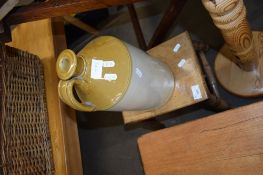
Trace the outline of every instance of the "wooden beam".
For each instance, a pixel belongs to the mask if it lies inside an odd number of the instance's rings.
[[[38,3],[34,3],[34,4],[19,8],[6,18],[9,25],[17,24],[25,22],[37,20],[54,17],[63,16],[76,13],[105,8],[118,5],[123,5],[137,2],[143,0],[69,0],[65,1],[53,0],[49,0],[47,1]]]

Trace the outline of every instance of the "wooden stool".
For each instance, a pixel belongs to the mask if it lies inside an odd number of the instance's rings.
[[[153,57],[160,59],[164,62],[169,65],[174,75],[175,79],[175,87],[174,92],[170,100],[163,106],[157,109],[148,111],[141,111],[123,112],[123,117],[125,125],[126,124],[143,120],[153,118],[160,115],[204,101],[208,101],[212,106],[216,106],[222,110],[228,109],[228,105],[217,97],[215,93],[210,92],[207,86],[202,72],[194,49],[189,35],[187,32],[185,32],[161,44],[154,48],[149,50],[148,53]],[[204,55],[201,56],[204,57]]]

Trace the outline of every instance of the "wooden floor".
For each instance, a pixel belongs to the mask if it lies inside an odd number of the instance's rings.
[[[138,142],[145,173],[147,175],[215,175],[219,174],[234,175],[263,175],[263,102],[259,102],[251,105],[224,112],[208,117],[184,124],[179,125],[174,127],[147,134],[139,138]]]

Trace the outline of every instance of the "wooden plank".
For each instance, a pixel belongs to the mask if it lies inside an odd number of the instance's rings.
[[[63,30],[54,28],[61,24],[59,21],[52,23],[50,19],[43,20],[22,24],[13,29],[12,34],[13,41],[9,45],[29,52],[39,56],[44,66],[45,83],[46,89],[48,113],[49,117],[49,125],[51,137],[53,156],[55,167],[55,175],[69,175],[74,174],[83,175],[78,136],[78,132],[76,123],[75,112],[71,109],[65,106],[59,99],[57,89],[58,79],[56,75],[55,67],[56,57],[58,52],[66,47]],[[52,28],[52,24],[55,24]]]
[[[62,118],[64,119],[64,129],[63,131],[65,136],[65,140],[66,160],[67,171],[68,175],[80,174],[81,175],[83,174],[83,171],[81,157],[80,151],[79,140],[77,125],[76,116],[75,110],[74,110],[65,104],[60,100],[59,99],[61,110],[60,108]],[[55,58],[57,58],[60,52],[66,48],[67,48],[66,43],[64,28],[64,22],[62,17],[58,17],[56,18],[52,18],[52,27],[53,39],[55,54]],[[57,80],[57,82],[53,86],[57,86],[59,80]]]
[[[25,22],[31,21],[48,18],[55,17],[63,16],[67,15],[72,14],[104,8],[108,8],[112,6],[123,5],[137,2],[142,0],[75,0],[65,1],[53,0],[49,0],[39,3],[34,3],[34,4],[19,8],[14,13],[9,16],[8,15],[7,21],[9,25],[13,24],[17,24]]]
[[[139,138],[138,142],[144,168],[146,175],[190,175],[194,174],[196,175],[211,174],[215,175],[220,174],[243,175],[251,174],[256,175],[262,175],[263,171],[263,101],[255,104],[224,112],[208,117],[184,124],[179,125],[174,127],[147,134]]]
[[[174,92],[170,100],[165,105],[160,108],[154,110],[148,111],[137,111],[133,112],[129,111],[123,113],[124,122],[127,123],[135,122],[151,118],[166,113],[188,106],[192,105],[205,100],[208,99],[208,90],[204,79],[198,62],[197,57],[193,48],[189,34],[185,32],[167,41],[148,51],[149,54],[154,57],[159,59],[168,64],[173,72],[175,79],[175,87]],[[192,90],[192,86],[196,86],[195,85],[199,86],[201,97],[198,99],[194,99]],[[180,44],[180,49],[175,53],[173,50],[177,44]],[[182,59],[185,63],[183,65]]]

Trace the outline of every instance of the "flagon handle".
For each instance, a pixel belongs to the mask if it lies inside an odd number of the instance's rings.
[[[73,92],[74,84],[80,80],[72,79],[71,80],[63,81],[65,80],[60,80],[58,87],[58,90],[59,96],[62,101],[76,110],[90,112],[95,111],[95,107],[91,106],[88,106],[80,102],[76,99],[74,94]]]

